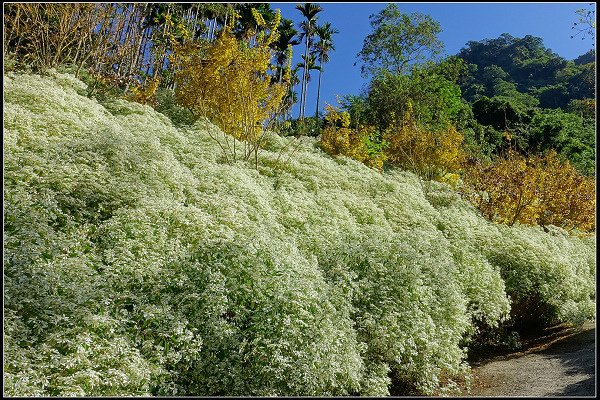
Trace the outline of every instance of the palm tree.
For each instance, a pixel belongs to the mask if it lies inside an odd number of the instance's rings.
[[[309,53],[308,57],[302,55],[303,62],[297,64],[295,68],[303,68],[304,88],[304,102],[301,101],[300,108],[301,106],[300,112],[302,121],[305,115],[306,98],[306,94],[308,87],[308,83],[311,77],[309,72],[312,70],[316,70],[320,71],[322,69],[316,63],[316,57],[313,53]]]
[[[317,14],[323,10],[320,6],[310,3],[305,3],[304,5],[296,4],[296,9],[300,11],[306,20],[301,23],[300,26],[303,30],[302,37],[304,37],[306,41],[306,45],[304,57],[305,63],[303,70],[302,88],[301,97],[301,106],[300,117],[303,121],[304,115],[304,105],[306,101],[306,75],[309,70],[306,64],[309,59],[308,55],[310,47],[310,40],[312,35],[313,25],[317,18]]]
[[[308,51],[302,56],[303,60],[308,60],[313,48],[314,44],[314,38],[316,26],[316,22],[310,25],[307,21],[302,21],[299,25],[302,30],[300,37],[301,39],[308,38],[306,42],[306,48]],[[303,77],[301,89],[301,101],[300,99],[302,113],[301,116],[302,120],[305,116],[305,103],[306,105],[308,91],[307,90],[308,80],[307,76],[303,72]],[[306,73],[311,70],[307,65]],[[302,67],[304,71],[304,66],[302,66]]]
[[[282,78],[282,73],[285,65],[288,61],[287,59],[289,46],[294,46],[300,44],[300,40],[294,37],[299,33],[293,28],[293,21],[288,19],[282,19],[278,28],[279,36],[277,40],[272,44],[272,48],[276,51],[276,62],[278,67],[279,73],[278,81],[281,82]]]
[[[329,52],[335,50],[335,48],[332,39],[333,34],[340,33],[337,29],[331,27],[331,22],[327,22],[322,25],[316,27],[315,32],[319,39],[319,40],[314,47],[313,54],[319,58],[319,75],[315,118],[318,118],[321,80],[323,71],[322,63],[327,63],[329,60]]]

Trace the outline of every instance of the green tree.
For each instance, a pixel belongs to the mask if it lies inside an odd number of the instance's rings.
[[[405,14],[400,11],[397,4],[391,3],[379,13],[369,16],[373,32],[364,39],[362,50],[357,54],[363,64],[361,70],[364,76],[375,75],[383,69],[396,74],[406,73],[410,63],[424,60],[437,56],[444,48],[443,43],[438,39],[438,35],[441,31],[440,25],[428,15],[417,13]]]
[[[317,14],[323,10],[320,6],[310,3],[306,3],[303,5],[300,4],[296,5],[296,9],[300,11],[305,19],[300,25],[302,30],[301,38],[305,39],[305,53],[303,59],[305,63],[303,68],[303,72],[300,104],[300,119],[304,120],[304,109],[306,101],[307,83],[307,72],[310,70],[306,64],[309,60],[309,51],[312,45],[311,38],[314,34],[314,30],[317,18]]]
[[[528,35],[522,38],[517,38],[505,33],[498,38],[479,41],[470,41],[458,54],[467,64],[471,64],[468,77],[461,81],[461,88],[467,100],[472,101],[476,100],[482,95],[490,97],[498,95],[507,95],[507,91],[513,95],[519,97],[518,93],[527,94],[531,91],[547,86],[556,85],[558,77],[564,74],[565,69],[569,70],[568,74],[572,76],[574,67],[566,60],[545,47],[541,38]],[[563,99],[559,102],[566,105],[570,99]],[[522,102],[528,102],[527,98],[520,98]]]
[[[368,115],[369,111],[366,97],[359,95],[345,95],[338,100],[341,106],[341,109],[349,114],[350,118],[350,128],[355,129],[357,126],[367,124],[369,119]]]
[[[554,149],[562,156],[567,159],[582,173],[586,175],[593,175],[595,164],[595,131],[594,120],[586,120],[582,116],[572,113],[568,113],[558,110],[546,110],[536,115],[531,122],[531,126],[528,140],[530,144],[531,150],[536,150],[545,151],[550,149]]]
[[[278,81],[281,81],[284,67],[290,60],[288,60],[288,56],[290,53],[289,47],[300,44],[300,40],[296,36],[298,35],[298,31],[294,28],[292,20],[283,18],[281,21],[278,29],[279,35],[276,41],[272,44],[272,48],[276,51],[276,61],[278,68]]]
[[[570,98],[572,99],[595,98],[596,83],[595,62],[577,66],[577,72],[567,80],[566,84],[570,94]]]
[[[503,132],[505,137],[508,141],[504,142],[504,146],[497,147],[495,151],[501,151],[508,145],[515,146],[517,149],[524,150],[528,148],[528,125],[536,113],[536,109],[528,107],[513,97],[505,96],[495,96],[491,98],[484,96],[473,103],[472,108],[474,116],[478,123],[485,126],[490,126],[495,130],[499,132]],[[497,134],[492,134],[493,138],[497,139]],[[496,142],[496,146],[500,144]]]
[[[583,99],[575,99],[569,102],[567,107],[567,111],[579,115],[583,118],[590,120],[592,122],[594,122],[596,115],[596,103],[595,99],[589,98]]]
[[[581,65],[586,64],[591,62],[595,62],[596,54],[596,53],[595,49],[590,49],[585,53],[575,59],[574,62],[577,65]]]
[[[569,97],[569,92],[566,84],[562,83],[559,83],[554,85],[548,85],[535,90],[536,97],[539,99],[539,103],[540,107],[545,108],[549,108],[553,109],[560,108],[566,108],[570,100]]]
[[[488,65],[483,68],[482,77],[482,82],[486,87],[488,93],[491,92],[493,87],[501,82],[510,80],[510,75],[500,67],[497,65]]]
[[[315,32],[319,40],[314,46],[313,53],[319,60],[319,77],[317,91],[317,97],[315,114],[315,118],[318,118],[321,82],[323,71],[323,63],[327,63],[329,60],[329,53],[335,49],[332,38],[333,34],[339,33],[339,31],[331,26],[331,22],[327,22],[322,25],[317,26]]]
[[[461,92],[458,85],[444,77],[437,66],[431,65],[413,66],[411,75],[399,75],[390,73],[386,71],[374,77],[369,86],[367,97],[369,112],[370,122],[382,130],[388,127],[395,119],[400,118],[406,113],[409,102],[411,102],[415,119],[422,126],[434,129],[443,128],[449,123],[456,124],[458,116],[463,108],[469,107],[461,98]]]

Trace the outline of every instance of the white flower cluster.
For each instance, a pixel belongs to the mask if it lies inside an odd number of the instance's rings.
[[[260,156],[257,170],[245,163],[221,163],[220,149],[203,124],[179,128],[149,107],[120,100],[102,105],[79,94],[83,86],[71,76],[54,72],[50,76],[18,75],[4,76],[4,135],[4,285],[4,392],[12,396],[232,395],[279,396],[388,395],[391,382],[429,394],[468,372],[462,341],[473,333],[476,322],[495,326],[529,295],[548,308],[549,317],[577,322],[593,315],[595,292],[595,237],[578,238],[553,228],[549,234],[538,228],[497,226],[482,219],[473,208],[440,183],[425,188],[415,175],[399,171],[382,174],[348,158],[332,159],[316,148],[314,140],[305,139],[293,145],[296,152],[286,163],[287,139],[274,136]]]

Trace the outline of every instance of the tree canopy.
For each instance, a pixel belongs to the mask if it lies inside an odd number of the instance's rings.
[[[363,47],[358,56],[363,64],[361,70],[364,76],[374,75],[381,70],[386,70],[393,73],[406,73],[411,63],[425,60],[434,57],[440,53],[444,47],[443,43],[437,38],[441,30],[440,24],[427,15],[416,12],[410,14],[402,13],[396,3],[391,3],[379,13],[369,16],[373,32],[364,39]]]

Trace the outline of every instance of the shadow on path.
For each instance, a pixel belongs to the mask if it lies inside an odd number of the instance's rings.
[[[556,396],[595,396],[595,329],[589,329],[576,334],[551,346],[547,349],[539,352],[539,354],[557,358],[561,363],[564,368],[564,373],[570,375],[583,375],[588,377],[584,380],[567,385],[564,389],[553,392],[551,395]]]
[[[525,352],[509,354],[501,358],[495,358],[478,366],[473,368],[474,378],[474,385],[471,391],[467,396],[534,396],[538,397],[557,396],[595,396],[596,392],[595,385],[595,350],[596,346],[595,333],[595,322],[588,322],[580,328],[571,328],[563,330],[561,334],[548,338],[545,343],[539,343]]]

